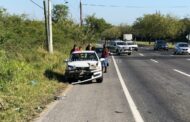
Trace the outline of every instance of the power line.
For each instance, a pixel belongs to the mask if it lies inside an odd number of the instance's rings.
[[[32,0],[30,0],[31,2],[37,6],[42,9],[44,9],[44,8]]]
[[[85,6],[99,7],[106,7],[119,8],[159,8],[157,7],[162,8],[190,8],[190,6],[184,6],[186,5],[182,6],[184,5],[180,6],[170,6],[166,7],[168,6],[164,7],[162,7],[156,6],[158,7],[154,6],[150,7],[146,6],[127,6],[129,5],[124,6],[114,5],[110,5],[96,4],[82,4]]]

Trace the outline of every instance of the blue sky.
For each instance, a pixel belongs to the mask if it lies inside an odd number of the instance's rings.
[[[118,25],[122,23],[125,24],[131,24],[137,19],[135,18],[141,17],[145,14],[149,14],[154,13],[158,11],[163,14],[171,14],[180,18],[189,17],[190,17],[190,0],[82,0],[82,3],[88,5],[83,5],[83,17],[94,14],[98,17],[102,17],[103,18],[108,22],[115,25]],[[42,19],[44,18],[42,9],[35,5],[29,0],[0,0],[0,7],[6,8],[9,13],[13,14],[20,14],[24,13],[28,15],[31,18],[38,19]],[[79,0],[67,0],[70,12],[69,15],[75,20],[73,21],[79,22]],[[66,1],[64,0],[52,0],[53,5],[58,4],[64,3]],[[40,5],[43,6],[43,0],[32,0],[34,1]],[[104,7],[98,6],[90,6],[91,4],[96,5],[104,5]]]

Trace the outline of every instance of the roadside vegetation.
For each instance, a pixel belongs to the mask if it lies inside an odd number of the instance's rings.
[[[89,43],[93,43],[97,41],[100,34],[105,28],[109,28],[111,25],[105,22],[105,20],[97,18],[94,15],[86,17],[85,22],[86,23],[82,28],[70,18],[68,16],[68,7],[64,5],[55,5],[53,9],[53,29],[54,53],[50,55],[46,49],[45,29],[44,26],[44,21],[34,20],[28,19],[26,15],[12,15],[6,12],[6,9],[1,8],[0,11],[0,69],[0,121],[7,122],[15,122],[30,121],[40,113],[45,107],[45,105],[54,100],[56,95],[67,87],[68,83],[64,81],[64,71],[65,67],[64,60],[68,57],[73,44],[81,45],[83,48]],[[61,14],[60,11],[65,11]]]

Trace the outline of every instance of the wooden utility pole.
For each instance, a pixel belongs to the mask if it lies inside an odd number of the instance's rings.
[[[80,26],[84,25],[83,24],[82,11],[82,4],[81,0],[80,1]]]
[[[45,25],[45,35],[46,33],[45,46],[48,51],[48,39],[49,41],[48,36],[48,23],[47,19],[48,21],[47,16],[47,10],[46,12],[47,8],[46,10],[46,4],[45,0],[43,0],[44,11]]]
[[[52,0],[48,0],[48,29],[49,27],[48,31],[49,29],[48,34],[48,40],[49,38],[48,43],[48,49],[49,53],[53,53],[53,44],[52,31],[52,9],[51,4],[52,6],[51,1]]]

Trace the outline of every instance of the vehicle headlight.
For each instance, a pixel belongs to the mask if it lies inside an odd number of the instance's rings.
[[[73,70],[77,67],[74,66],[68,65],[68,70]]]
[[[102,67],[98,66],[97,65],[96,70],[101,70],[101,68]]]

